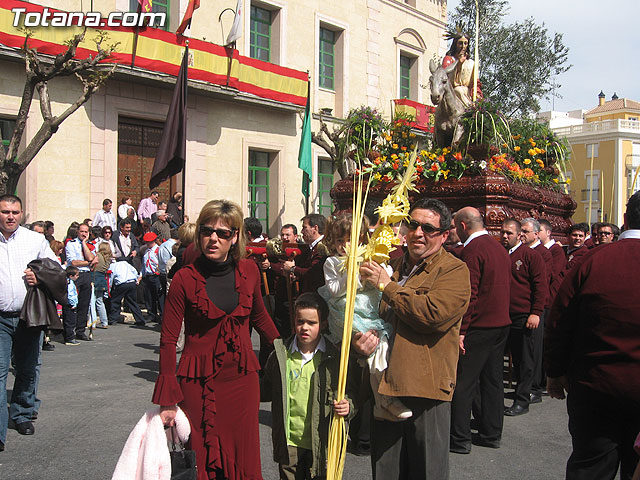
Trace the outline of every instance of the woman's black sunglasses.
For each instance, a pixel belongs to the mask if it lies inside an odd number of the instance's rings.
[[[206,236],[211,236],[211,234],[215,232],[218,238],[226,240],[230,239],[234,234],[238,230],[234,228],[232,229],[215,228],[205,225],[200,225],[199,230],[199,234]]]
[[[448,230],[448,229],[443,230],[432,225],[428,223],[420,223],[413,219],[409,219],[406,223],[410,230],[417,230],[418,227],[421,227],[422,231],[426,234],[431,234],[437,232],[442,232]]]

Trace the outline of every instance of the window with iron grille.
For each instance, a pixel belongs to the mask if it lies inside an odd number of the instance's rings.
[[[319,66],[319,83],[320,87],[332,90],[334,90],[335,66],[335,52],[336,34],[334,31],[321,27],[320,30],[320,35]]]
[[[411,88],[411,69],[413,62],[412,58],[401,54],[400,59],[400,98],[410,98]]]
[[[318,189],[318,213],[327,217],[331,214],[333,207],[330,195],[330,191],[333,186],[334,176],[332,159],[328,159],[318,158],[318,165],[317,181]]]
[[[269,186],[270,153],[253,150],[249,150],[249,162],[248,207],[249,215],[258,219],[262,224],[264,232],[268,232],[269,224]]]
[[[250,28],[250,57],[269,62],[271,61],[271,26],[272,20],[270,11],[256,6],[251,5]]]

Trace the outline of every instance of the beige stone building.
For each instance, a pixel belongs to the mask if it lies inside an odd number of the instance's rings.
[[[447,51],[442,37],[446,23],[446,0],[243,0],[242,37],[237,41],[230,71],[222,46],[233,22],[236,0],[203,3],[193,16],[191,31],[186,172],[186,211],[193,220],[206,200],[223,197],[240,203],[246,214],[259,217],[273,236],[284,223],[297,223],[306,210],[297,161],[308,71],[313,113],[325,108],[336,121],[364,103],[391,117],[394,99],[405,98],[421,103],[429,104],[428,62]],[[148,181],[183,50],[174,33],[183,16],[188,0],[154,0],[154,10],[167,13],[167,25],[157,30],[148,28],[140,34],[135,67],[130,66],[133,37],[130,29],[110,29],[110,38],[120,41],[117,72],[99,92],[65,122],[24,173],[17,193],[26,200],[27,221],[46,219],[55,221],[59,238],[71,221],[94,216],[106,196],[119,205],[121,196],[132,195],[135,203],[148,194]],[[4,139],[11,131],[22,93],[24,72],[10,10],[0,10],[0,122]],[[328,215],[331,210],[328,192],[337,177],[326,153],[314,144],[310,210]],[[103,0],[94,2],[75,0],[39,0],[31,3],[11,2],[25,6],[28,11],[44,6],[65,11],[97,10],[105,17],[114,11],[131,12],[137,7],[137,0]],[[63,110],[80,92],[80,84],[73,78],[55,79],[50,86],[55,113]],[[72,36],[72,28],[36,27],[36,39],[59,45],[63,35]],[[39,105],[33,102],[24,139],[32,137],[40,124]],[[180,175],[160,187],[162,198],[181,188]],[[317,130],[317,117],[311,129]]]

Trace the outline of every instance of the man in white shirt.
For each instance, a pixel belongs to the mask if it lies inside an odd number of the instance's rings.
[[[85,332],[91,299],[92,289],[91,267],[97,263],[97,258],[91,251],[88,246],[89,230],[89,226],[85,224],[81,224],[78,228],[77,238],[68,242],[65,249],[67,265],[72,265],[78,268],[79,272],[79,276],[75,283],[78,294],[77,319],[75,332],[77,340],[87,341],[91,341],[91,338],[87,336]]]
[[[116,219],[112,211],[113,202],[108,198],[103,200],[103,206],[102,210],[98,211],[95,216],[93,222],[93,226],[100,226],[98,227],[110,226],[114,232],[116,229]]]
[[[36,368],[42,333],[41,329],[27,328],[24,320],[20,320],[20,314],[26,294],[27,285],[37,285],[37,280],[33,272],[25,267],[30,261],[40,258],[57,259],[44,236],[19,226],[23,213],[21,200],[15,195],[2,195],[0,199],[0,407],[0,451],[4,450],[9,416],[16,426],[18,433],[31,436],[35,431],[31,419],[34,408],[37,383]],[[9,411],[7,411],[6,382],[11,361],[12,350],[14,355],[15,379]]]

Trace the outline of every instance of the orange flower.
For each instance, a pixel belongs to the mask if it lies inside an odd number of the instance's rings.
[[[401,149],[402,151],[406,151],[408,149],[406,148],[408,147],[405,146],[401,147]]]
[[[462,161],[463,158],[461,153],[459,152],[458,152],[452,156],[454,157],[454,158],[459,161]]]
[[[420,175],[423,171],[425,169],[421,166],[423,165],[418,165],[416,168],[416,170]]]
[[[376,165],[380,165],[381,164],[381,160],[380,158],[376,158],[374,161],[374,162]]]
[[[534,173],[530,168],[525,168],[523,172],[523,173],[526,178],[530,178],[533,177]]]
[[[431,166],[431,170],[435,172],[436,171],[439,169],[438,165],[435,163],[434,162]]]
[[[399,166],[399,164],[395,163],[394,163],[392,168],[395,170],[398,170]]]
[[[519,146],[515,146],[514,148],[514,152],[515,151],[517,152],[521,150],[521,147]]]
[[[446,160],[445,159],[444,155],[441,155],[437,157],[437,161],[441,163],[442,163]]]

